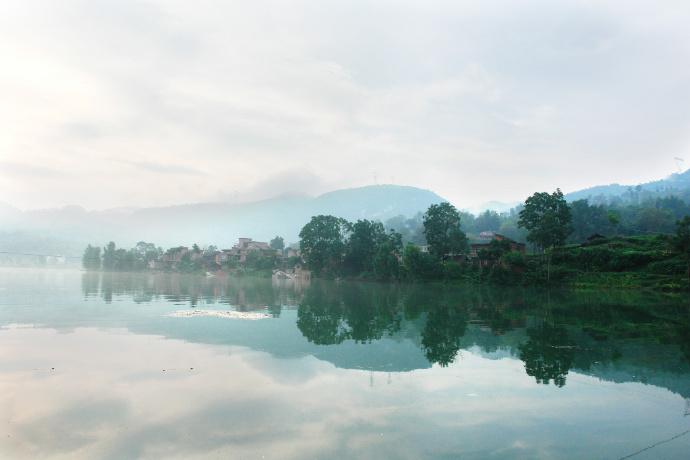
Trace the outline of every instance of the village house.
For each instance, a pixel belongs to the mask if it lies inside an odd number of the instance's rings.
[[[285,257],[289,258],[296,257],[300,257],[301,253],[299,249],[291,248],[293,247],[289,247],[285,249],[284,253]]]
[[[273,255],[278,254],[276,250],[270,247],[269,243],[263,242],[255,241],[250,238],[239,238],[237,243],[231,249],[223,249],[216,259],[217,263],[220,265],[231,260],[234,260],[240,263],[245,263],[248,253],[255,251],[259,251],[266,255]]]
[[[526,249],[526,245],[515,241],[503,235],[493,232],[487,231],[480,233],[479,238],[484,241],[471,243],[468,255],[469,259],[475,259],[479,256],[479,252],[483,249],[487,249],[490,247],[491,241],[508,241],[511,252],[518,252],[525,255]]]

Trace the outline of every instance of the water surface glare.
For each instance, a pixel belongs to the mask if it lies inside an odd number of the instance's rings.
[[[277,284],[265,279],[182,276],[167,274],[104,274],[57,270],[1,269],[0,280],[0,458],[476,458],[688,458],[690,438],[690,309],[687,298],[627,292],[583,292],[312,281],[309,285]]]

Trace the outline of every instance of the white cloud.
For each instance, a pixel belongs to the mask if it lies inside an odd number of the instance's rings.
[[[5,201],[27,208],[77,203],[93,208],[126,205],[151,205],[208,200],[221,194],[254,194],[267,178],[302,169],[319,180],[287,182],[275,193],[298,193],[371,183],[374,178],[433,189],[463,208],[491,199],[514,201],[537,189],[574,189],[599,183],[649,180],[673,171],[673,157],[686,154],[690,121],[690,34],[686,28],[690,12],[685,3],[661,2],[402,2],[158,2],[124,1],[7,2],[0,6],[0,161],[24,168],[0,168],[0,193]],[[70,173],[50,176],[30,174],[31,168],[47,168]],[[161,181],[161,170],[175,173]],[[157,166],[133,168],[133,164]]]

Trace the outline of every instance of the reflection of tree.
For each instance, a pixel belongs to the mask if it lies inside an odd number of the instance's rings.
[[[113,298],[114,284],[115,284],[113,278],[117,275],[109,272],[103,274],[101,286],[101,294],[103,298],[106,303],[111,303]]]
[[[100,272],[87,271],[82,274],[81,284],[82,290],[85,297],[95,296],[99,293],[100,277],[101,276]]]
[[[386,290],[374,285],[341,284],[315,282],[307,289],[298,310],[297,326],[309,341],[321,345],[336,344],[348,339],[363,343],[379,339],[398,330],[400,326],[400,307],[398,301],[399,295],[397,290]]]
[[[329,345],[341,343],[347,338],[347,332],[342,315],[341,303],[335,298],[319,283],[313,283],[306,291],[303,299],[298,309],[297,326],[301,332],[309,341],[319,345]]]
[[[353,285],[342,288],[342,299],[344,306],[344,315],[350,330],[349,337],[357,342],[365,343],[380,339],[386,334],[391,334],[399,329],[400,325],[399,311],[400,307],[398,301],[399,295],[397,290],[392,290],[376,285]]]
[[[172,273],[103,272],[87,272],[82,275],[82,291],[86,297],[99,294],[107,304],[116,296],[123,295],[129,296],[135,303],[144,303],[159,298],[175,303],[188,303],[192,306],[220,303],[229,304],[243,311],[268,307],[272,315],[279,316],[281,305],[287,304],[291,305],[296,303],[295,292],[272,284],[270,279],[217,277],[209,278],[192,275]]]
[[[569,338],[565,328],[544,323],[540,326],[527,329],[528,342],[519,346],[520,359],[524,361],[527,374],[534,377],[538,383],[549,384],[551,380],[557,387],[564,387],[566,380],[566,376],[572,364],[574,355],[574,348]]]
[[[437,363],[443,367],[448,365],[453,362],[460,348],[460,340],[466,331],[467,319],[465,311],[457,308],[453,308],[442,306],[438,306],[429,310],[425,327],[422,333],[422,347],[428,360],[433,363]]]

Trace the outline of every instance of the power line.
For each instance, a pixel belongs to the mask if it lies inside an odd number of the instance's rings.
[[[619,460],[622,460],[630,458],[660,445],[670,442],[687,434],[690,433],[690,429],[680,433],[672,437],[658,442],[648,446],[633,453],[620,458]]]

